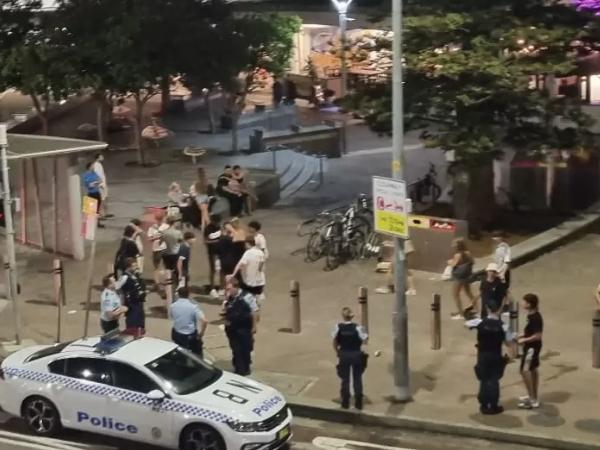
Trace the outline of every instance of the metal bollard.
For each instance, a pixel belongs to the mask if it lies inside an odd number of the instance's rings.
[[[367,334],[368,334],[369,330],[368,302],[368,289],[364,287],[359,287],[358,294],[358,302],[360,306],[361,320],[361,324]]]
[[[593,330],[592,353],[592,368],[600,368],[600,310],[596,310],[594,314],[593,323]]]
[[[431,329],[431,350],[437,350],[441,349],[442,344],[441,337],[441,296],[438,294],[433,294],[433,302],[431,305],[432,316]]]
[[[292,313],[291,328],[291,332],[298,335],[301,331],[301,318],[300,295],[300,287],[298,281],[290,281],[290,296],[292,304]]]
[[[64,297],[63,299],[64,288],[63,284],[64,284],[62,261],[58,259],[54,259],[53,264],[53,275],[55,303],[57,306],[57,324],[56,343],[61,342],[62,324],[62,307],[64,304]]]

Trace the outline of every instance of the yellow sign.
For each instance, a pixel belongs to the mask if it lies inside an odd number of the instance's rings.
[[[375,231],[403,238],[408,238],[408,220],[406,208],[406,185],[404,181],[391,179],[380,177],[373,177],[373,198]]]
[[[94,198],[88,196],[84,196],[83,199],[82,210],[84,214],[89,215],[96,215],[98,212],[98,200]]]

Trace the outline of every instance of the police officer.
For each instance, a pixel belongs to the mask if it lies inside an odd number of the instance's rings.
[[[478,350],[477,361],[475,368],[475,372],[480,384],[478,399],[480,403],[480,413],[488,415],[499,414],[503,412],[503,407],[499,405],[500,391],[500,387],[499,382],[503,375],[506,362],[502,352],[502,345],[505,340],[505,332],[500,316],[501,303],[491,302],[487,304],[488,316],[481,321],[477,328],[477,346]]]
[[[222,312],[225,322],[225,331],[228,338],[232,354],[232,363],[235,373],[244,376],[250,375],[251,356],[254,344],[254,335],[256,331],[257,317],[259,309],[256,300],[254,296],[240,289],[238,280],[234,278],[229,278],[226,283],[226,298]]]
[[[146,297],[146,288],[139,272],[136,258],[127,258],[125,262],[125,271],[119,280],[117,288],[121,291],[124,299],[124,303],[128,310],[126,314],[126,332],[137,335],[141,335],[145,334],[145,317],[144,304]]]
[[[178,299],[169,306],[169,315],[173,321],[172,334],[172,340],[181,347],[189,350],[203,358],[203,346],[202,339],[208,324],[204,314],[197,304],[193,302],[189,299],[189,287],[183,286],[177,290]]]
[[[365,364],[364,355],[360,347],[366,342],[368,336],[362,327],[352,321],[354,314],[350,308],[346,307],[342,309],[342,315],[343,321],[337,324],[332,334],[333,338],[333,346],[339,360],[337,368],[338,375],[341,379],[341,406],[345,409],[349,409],[350,399],[350,379],[351,373],[353,381],[355,398],[355,407],[360,410],[363,408],[363,396],[362,375],[365,369]]]

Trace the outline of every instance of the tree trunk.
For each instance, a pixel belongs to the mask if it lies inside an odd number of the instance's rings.
[[[98,99],[96,105],[96,115],[97,137],[98,141],[104,142],[104,102],[102,99]]]
[[[454,195],[453,193],[455,219],[467,220],[469,227],[469,234],[476,237],[480,236],[483,229],[493,225],[497,212],[495,199],[494,182],[493,161],[490,160],[485,164],[473,167],[456,166],[454,178]]]
[[[49,124],[47,107],[45,112],[41,104],[40,100],[37,95],[31,93],[30,97],[32,101],[37,114],[40,121],[41,129],[43,135],[48,135],[49,131]]]
[[[48,135],[49,133],[49,120],[47,112],[42,112],[40,115],[41,127],[43,136],[44,135]]]
[[[170,94],[170,75],[163,75],[160,80],[161,98],[161,113],[165,115],[168,111],[169,106],[171,97]]]

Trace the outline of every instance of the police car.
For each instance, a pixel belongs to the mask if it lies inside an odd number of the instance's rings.
[[[12,354],[0,365],[0,410],[23,418],[31,432],[43,436],[56,435],[63,427],[104,434],[174,449],[194,450],[274,450],[286,444],[291,437],[291,414],[281,393],[265,385],[218,369],[172,343],[148,337],[136,338],[115,331],[104,336],[49,346],[35,346]]]

